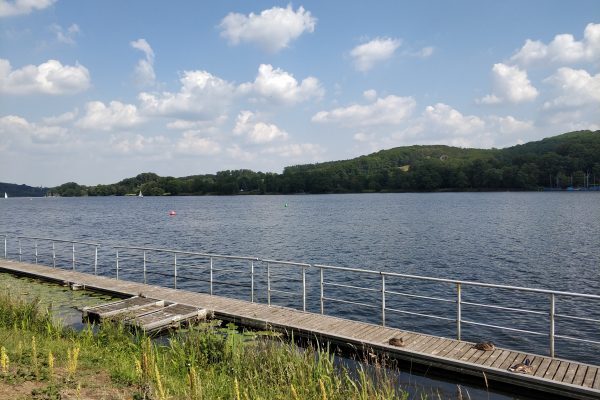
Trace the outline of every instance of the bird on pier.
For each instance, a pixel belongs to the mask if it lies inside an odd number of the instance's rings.
[[[402,347],[406,346],[402,337],[392,337],[394,338],[389,339],[388,343],[393,346]]]
[[[516,364],[511,367],[508,368],[509,371],[514,372],[529,374],[533,371],[533,368],[529,359],[526,359],[521,363]]]
[[[491,351],[495,350],[495,346],[493,342],[489,341],[483,341],[485,342],[480,342],[473,345],[473,348],[484,351]]]

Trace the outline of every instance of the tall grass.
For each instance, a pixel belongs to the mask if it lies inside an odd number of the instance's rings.
[[[112,386],[129,389],[135,399],[317,399],[321,400],[352,399],[406,399],[408,396],[384,368],[374,374],[359,370],[358,377],[341,367],[336,367],[335,357],[326,349],[316,348],[303,349],[280,338],[241,334],[233,327],[221,328],[217,322],[203,323],[173,334],[165,340],[152,340],[141,332],[132,331],[117,323],[104,323],[96,329],[90,326],[79,332],[64,328],[54,322],[50,314],[40,308],[37,302],[27,302],[0,292],[0,337],[13,372],[19,369],[21,378],[48,382],[60,391],[68,388],[79,393],[86,384],[90,371],[102,370],[109,373]],[[3,377],[12,374],[9,370]]]

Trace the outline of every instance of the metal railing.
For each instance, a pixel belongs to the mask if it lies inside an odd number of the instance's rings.
[[[379,323],[383,326],[400,320],[391,315],[403,315],[447,322],[454,325],[454,336],[461,341],[464,326],[469,325],[548,338],[549,356],[555,357],[555,343],[557,339],[596,345],[600,345],[596,337],[600,327],[600,296],[596,295],[448,279],[346,267],[285,261],[245,256],[237,256],[136,246],[107,246],[106,250],[114,249],[115,254],[115,276],[120,280],[124,274],[147,283],[149,274],[157,274],[171,281],[174,288],[178,289],[178,282],[184,280],[203,282],[208,284],[207,292],[211,295],[215,294],[217,285],[249,288],[249,301],[256,302],[262,297],[268,305],[272,305],[272,296],[277,295],[287,296],[293,300],[301,300],[301,308],[304,312],[311,308],[307,301],[311,295],[318,300],[318,312],[325,315],[327,303],[336,303],[376,310],[374,315],[379,315]],[[547,325],[544,329],[535,330],[493,323],[473,313],[472,319],[465,318],[467,307],[483,310],[502,311],[529,315]],[[69,240],[23,236],[19,236],[19,260],[23,259],[21,240],[34,241],[35,262],[39,259],[37,241],[49,241],[52,245],[52,265],[56,268],[56,255],[54,243],[68,243],[72,245],[72,268],[76,269],[75,245],[94,246],[94,273],[97,273],[99,244]],[[556,320],[598,324],[597,333],[585,338],[556,333]],[[494,296],[494,290],[535,296],[535,303],[543,308],[521,308],[518,303],[502,304]],[[587,315],[573,315],[566,312],[557,312],[557,302],[567,299],[594,301],[599,306],[585,310]],[[446,313],[442,315],[394,306],[401,298],[429,306],[445,305]],[[427,292],[409,293],[420,284],[435,285],[435,296]],[[294,280],[286,267],[299,271],[300,277]],[[201,275],[182,275],[179,271],[191,269]],[[280,281],[276,279],[279,271],[287,272]],[[5,259],[7,256],[7,235],[3,235],[5,242]],[[285,288],[274,287],[274,283],[285,283]],[[134,265],[133,271],[126,268],[132,261]],[[479,288],[486,292],[477,298]],[[158,270],[149,267],[160,266]]]
[[[39,247],[39,242],[51,243],[52,253],[52,266],[56,269],[57,263],[56,243],[61,243],[70,244],[71,253],[70,256],[70,261],[72,270],[76,270],[77,261],[76,254],[76,245],[79,245],[94,248],[94,255],[93,262],[94,274],[98,274],[98,249],[101,244],[80,241],[41,237],[23,236],[17,236],[19,261],[22,261],[23,253],[23,249],[22,242],[33,242],[34,246],[34,251],[35,263],[37,265],[40,254],[38,253]],[[7,239],[5,235],[5,257],[6,259],[7,247]]]

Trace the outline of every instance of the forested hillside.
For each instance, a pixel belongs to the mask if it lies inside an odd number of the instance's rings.
[[[111,185],[83,186],[73,183],[67,183],[51,190],[62,196],[93,196],[134,194],[141,190],[146,195],[258,194],[271,193],[347,193],[352,192],[470,190],[537,190],[543,188],[589,187],[600,183],[600,131],[577,131],[503,149],[466,149],[439,145],[398,147],[347,160],[285,167],[283,174],[255,172],[248,170],[221,171],[215,174],[197,175],[179,178],[159,176],[153,173],[144,173]]]
[[[10,197],[37,197],[44,196],[48,189],[41,187],[33,187],[22,184],[20,186],[19,184],[5,183],[0,182],[0,197],[3,197],[5,192]]]

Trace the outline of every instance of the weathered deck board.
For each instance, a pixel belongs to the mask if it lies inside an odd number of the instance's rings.
[[[65,281],[84,285],[88,289],[105,291],[126,296],[135,296],[142,292],[144,296],[192,307],[206,309],[217,318],[237,321],[251,327],[268,328],[278,331],[326,341],[355,348],[370,348],[379,353],[387,353],[399,359],[426,366],[433,366],[458,373],[479,377],[484,373],[488,381],[514,385],[579,399],[600,398],[600,372],[598,367],[566,360],[557,359],[500,348],[490,352],[484,352],[473,348],[471,343],[442,338],[323,315],[309,313],[281,307],[255,303],[205,294],[117,280],[109,278],[60,269],[11,261],[0,260],[0,270],[61,282]],[[517,374],[506,371],[508,367],[523,361],[527,358],[532,361],[533,370],[531,374]],[[392,346],[388,343],[389,339],[396,336],[404,339],[405,347]],[[148,319],[152,320],[151,314],[146,314]]]

